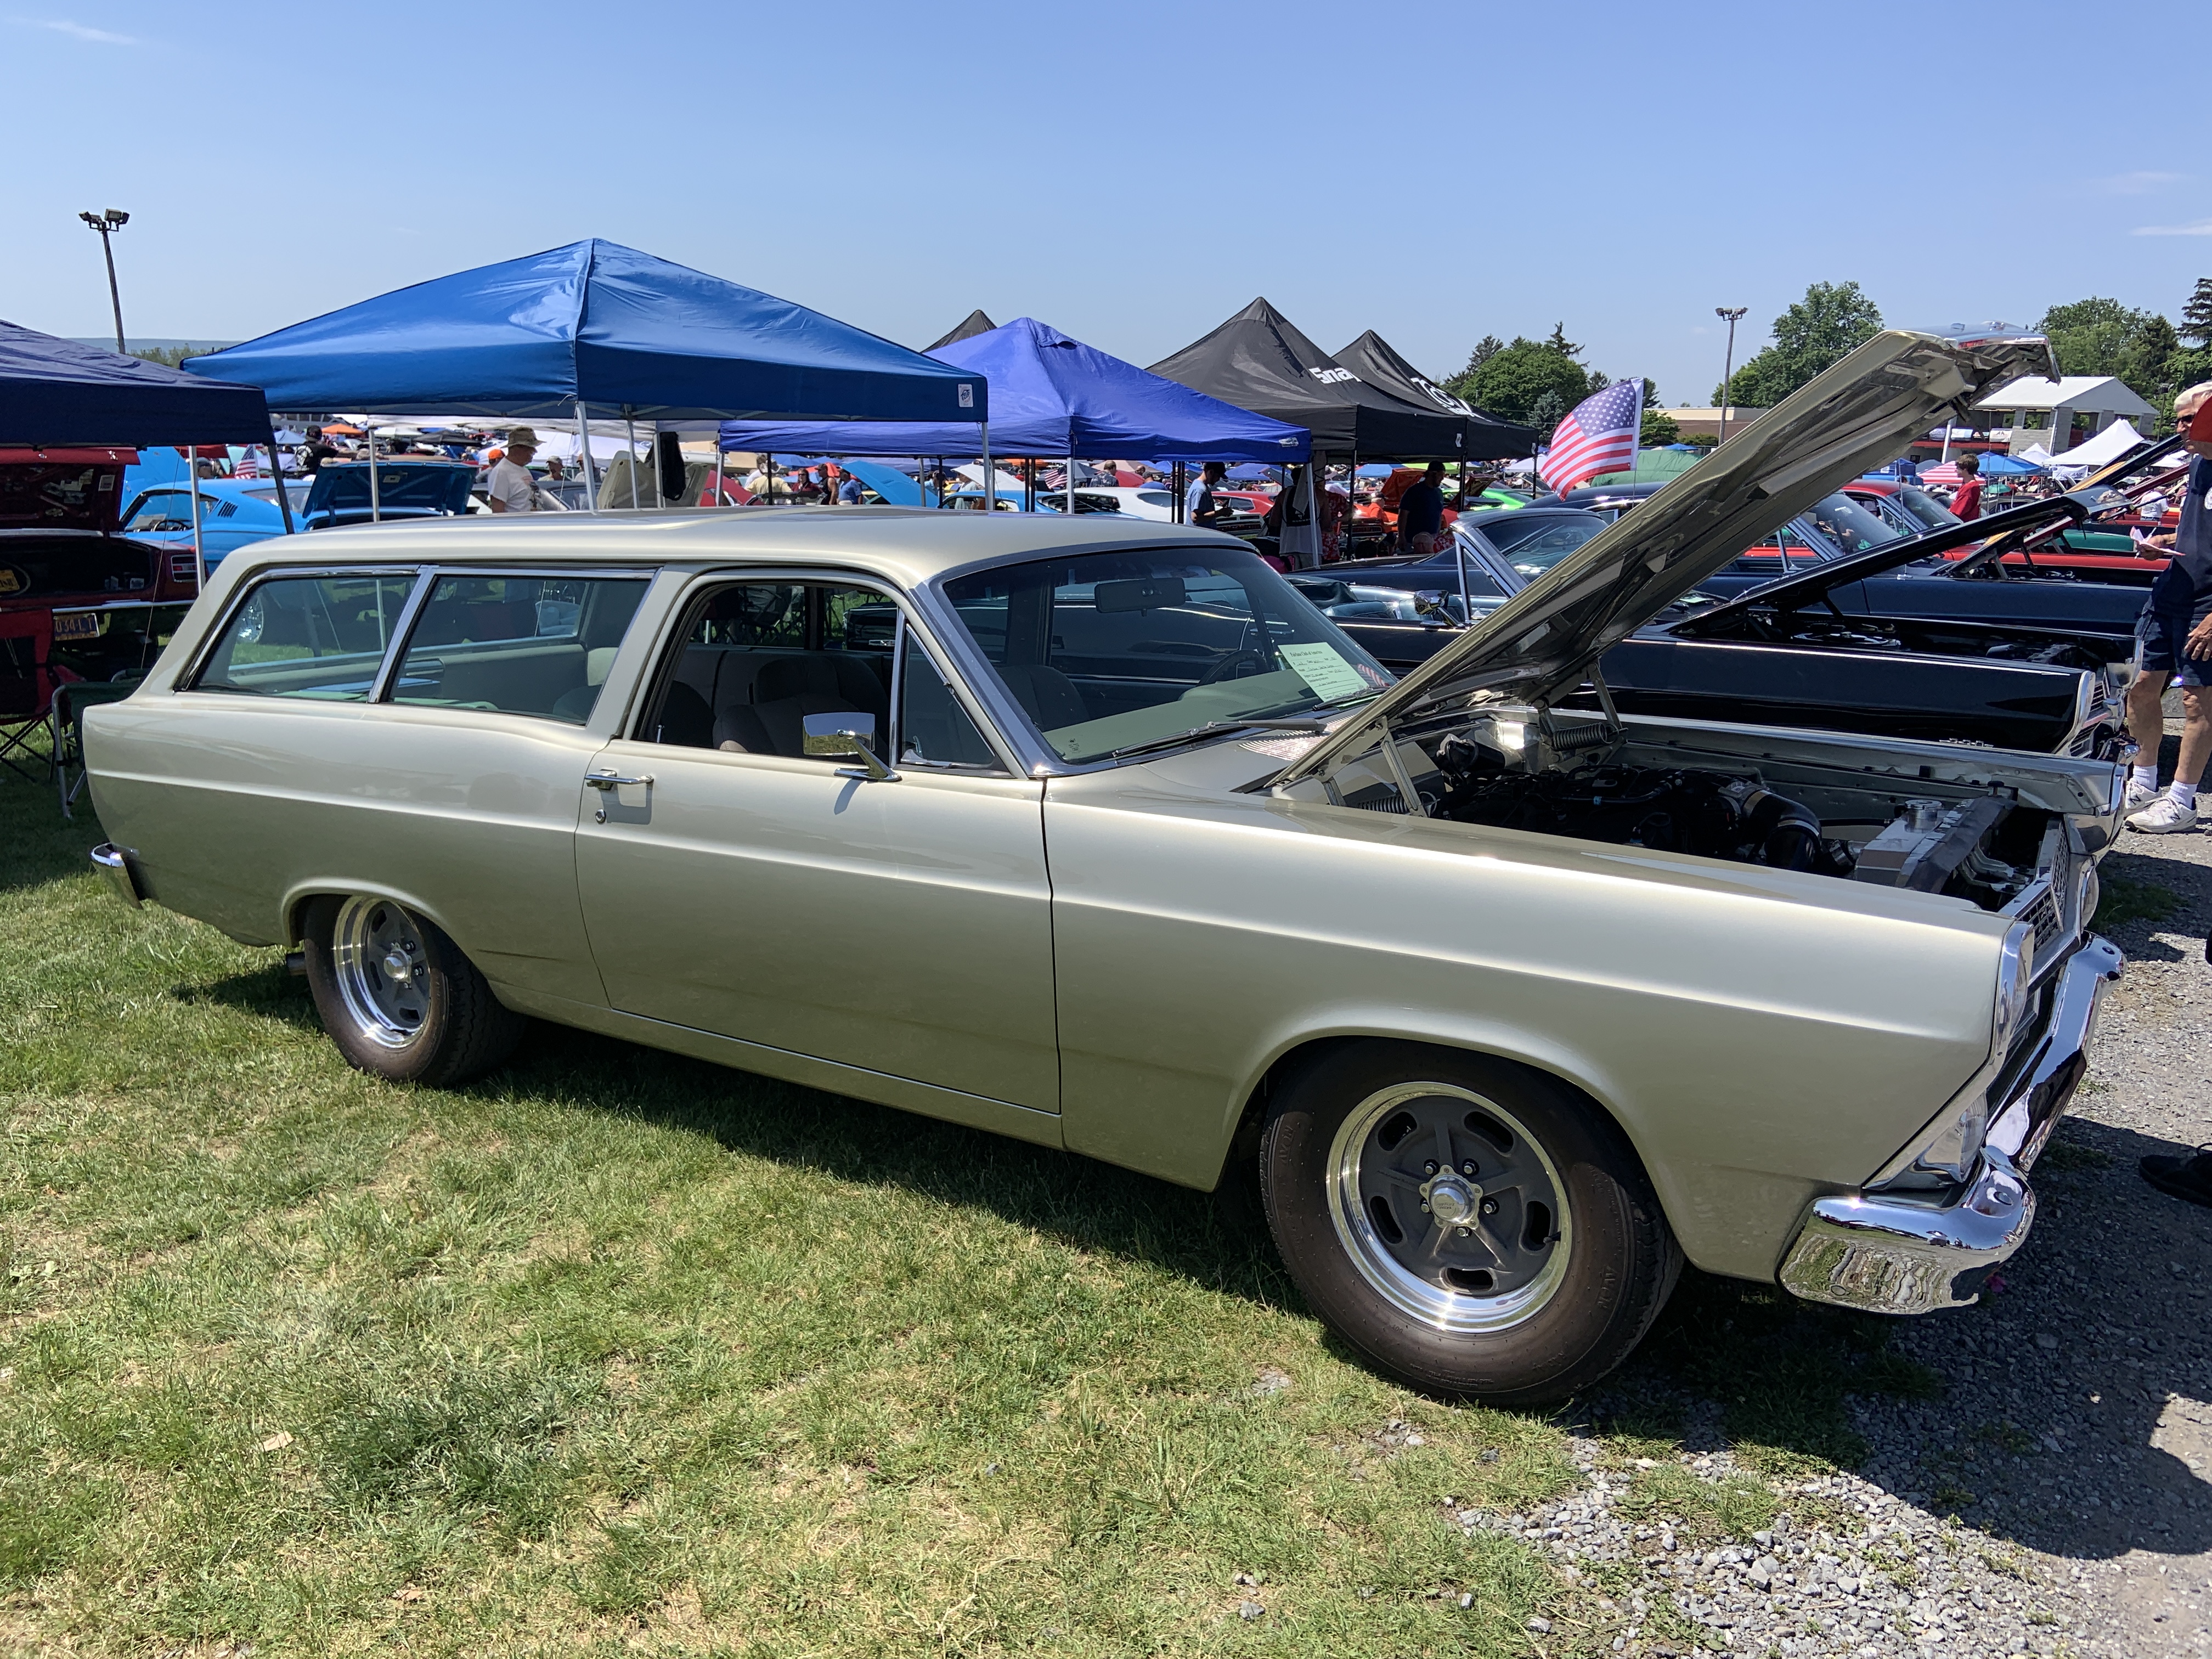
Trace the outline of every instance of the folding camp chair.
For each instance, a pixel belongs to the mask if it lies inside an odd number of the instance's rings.
[[[51,611],[0,611],[0,763],[27,781],[42,782],[23,763],[35,761],[36,752],[30,741],[47,719],[53,687],[50,663],[54,624]]]
[[[132,680],[125,682],[71,682],[56,687],[51,701],[52,763],[64,819],[73,820],[72,804],[83,789],[88,775],[84,760],[82,717],[85,709],[97,704],[118,701],[129,696],[141,682]]]

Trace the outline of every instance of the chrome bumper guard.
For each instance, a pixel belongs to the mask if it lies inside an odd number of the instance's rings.
[[[94,867],[106,878],[125,901],[134,906],[142,905],[146,896],[139,880],[130,854],[109,842],[103,842],[91,849],[89,856]]]
[[[2087,1068],[2086,1054],[2106,987],[2118,978],[2124,957],[2108,941],[2093,935],[2061,967],[2045,1026],[1990,1128],[1972,1179],[1946,1194],[1865,1192],[1815,1200],[1784,1258],[1778,1277],[1784,1287],[1802,1298],[1874,1312],[1906,1316],[1972,1304],[1990,1273],[2021,1247],[2032,1226],[2037,1202],[2025,1175],[2070,1102]]]

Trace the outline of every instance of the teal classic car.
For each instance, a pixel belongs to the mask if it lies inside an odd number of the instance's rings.
[[[228,560],[141,690],[86,717],[91,791],[111,841],[94,855],[127,897],[165,904],[252,944],[298,948],[325,1029],[350,1062],[380,1077],[446,1085],[495,1066],[540,1019],[720,1061],[1105,1159],[1201,1189],[1253,1170],[1274,1242],[1315,1309],[1378,1365],[1421,1388],[1511,1402],[1557,1399],[1605,1376],[1638,1342],[1687,1261],[1820,1300],[1903,1314],[1961,1304],[2026,1238],[2035,1206],[2026,1173],[2080,1078],[2090,1023],[2119,957],[2087,930],[2120,798],[2118,768],[2087,759],[1562,708],[1603,649],[1741,550],[1753,524],[1799,510],[2024,363],[2021,351],[1887,333],[1866,344],[1654,501],[1607,529],[1398,683],[1238,540],[1111,514],[1047,517],[844,507],[362,528],[260,544]]]

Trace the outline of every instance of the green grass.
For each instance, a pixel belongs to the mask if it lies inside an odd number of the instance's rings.
[[[278,959],[163,911],[122,907],[83,865],[96,824],[61,825],[48,791],[0,781],[0,1651],[349,1653],[402,1644],[416,1653],[1527,1655],[1532,1613],[1559,1620],[1547,1652],[1573,1652],[1588,1599],[1521,1541],[1451,1524],[1443,1498],[1521,1511],[1575,1483],[1560,1421],[1422,1400],[1378,1379],[1305,1313],[1263,1239],[1212,1200],[1081,1160],[576,1033],[539,1030],[510,1069],[459,1092],[397,1089],[346,1069]],[[1743,1535],[1784,1501],[1765,1478],[1850,1454],[1843,1389],[1929,1386],[1883,1360],[1871,1322],[1805,1313],[1773,1293],[1692,1278],[1624,1387],[1662,1401],[1716,1398],[1757,1477],[1697,1480],[1668,1415],[1606,1425],[1617,1454],[1657,1458],[1635,1503],[1693,1535]]]

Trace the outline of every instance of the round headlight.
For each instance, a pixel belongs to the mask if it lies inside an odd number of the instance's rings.
[[[2008,931],[2002,944],[1996,977],[1996,1019],[1997,1041],[2001,1043],[2008,1041],[2027,1006],[2038,936],[2034,927],[2027,922],[2014,922]]]

